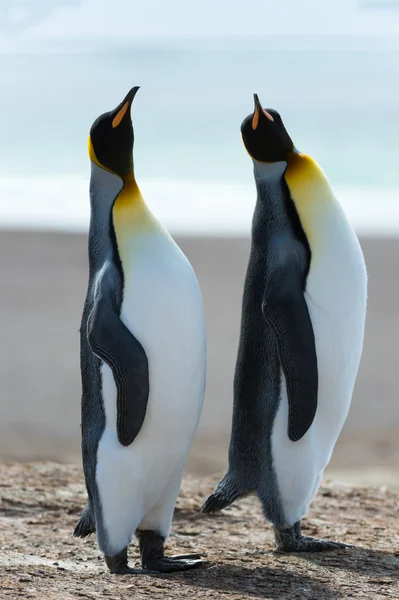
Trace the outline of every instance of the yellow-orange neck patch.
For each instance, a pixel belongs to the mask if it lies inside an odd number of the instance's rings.
[[[90,136],[89,135],[88,146],[88,151],[91,161],[103,169],[122,178],[124,184],[114,203],[112,210],[112,216],[118,248],[120,256],[124,269],[129,267],[130,246],[133,240],[135,239],[143,232],[154,227],[155,222],[143,199],[139,188],[135,179],[133,171],[126,176],[122,177],[116,173],[102,165],[96,156]]]
[[[127,185],[131,188],[135,186],[137,187],[137,184],[135,180],[133,171],[126,176],[122,177],[122,176],[103,165],[98,159],[95,153],[93,145],[90,136],[88,138],[88,153],[91,161],[103,169],[120,177],[124,180],[125,185]]]
[[[293,152],[288,156],[288,165],[284,176],[288,186],[293,201],[295,205],[303,228],[311,248],[318,244],[318,241],[321,234],[319,225],[326,215],[337,203],[328,180],[320,166],[309,156]]]
[[[88,152],[90,160],[98,166],[102,167],[100,168],[105,168],[99,161],[96,156],[91,139],[90,135],[88,138]]]
[[[120,257],[125,275],[132,269],[132,261],[139,245],[139,241],[143,235],[156,229],[156,222],[146,205],[135,180],[133,176],[125,179],[125,184],[115,201],[112,211],[112,216],[116,240]]]
[[[120,192],[114,203],[113,210],[113,218],[116,236],[119,244],[122,240],[127,240],[148,228],[152,221],[151,214],[146,205],[133,175],[133,174],[124,179],[124,186]]]
[[[319,188],[321,187],[330,190],[329,182],[323,171],[314,159],[307,155],[296,152],[292,152],[287,157],[288,166],[285,173],[285,177],[289,186],[291,185],[296,189],[301,189],[314,190],[316,186]]]

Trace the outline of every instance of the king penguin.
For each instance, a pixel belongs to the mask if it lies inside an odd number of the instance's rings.
[[[184,466],[200,416],[204,397],[206,370],[206,338],[202,299],[197,279],[190,263],[168,233],[152,214],[143,199],[135,179],[132,156],[134,136],[130,110],[138,87],[134,87],[114,110],[101,115],[92,125],[89,138],[91,216],[89,238],[89,285],[81,325],[82,425],[82,454],[88,502],[73,535],[83,537],[96,531],[98,544],[111,573],[171,572],[201,565],[200,555],[164,556],[164,545],[169,533]],[[127,548],[134,533],[138,539],[143,570],[130,568],[127,559]]]
[[[243,121],[241,131],[245,148],[253,160],[257,199],[253,217],[251,248],[243,295],[241,331],[234,383],[233,423],[229,452],[229,469],[201,510],[207,514],[224,508],[241,496],[256,492],[262,505],[265,518],[273,524],[277,549],[281,551],[317,551],[338,548],[346,545],[302,535],[300,523],[315,495],[348,412],[362,352],[366,312],[367,278],[365,263],[357,237],[337,200],[324,173],[314,160],[296,149],[278,113],[271,109],[264,110],[256,94],[254,112]]]

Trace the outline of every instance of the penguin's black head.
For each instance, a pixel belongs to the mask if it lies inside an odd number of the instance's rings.
[[[132,153],[133,149],[134,135],[130,111],[132,102],[139,88],[140,87],[136,86],[130,90],[121,103],[113,110],[99,116],[94,122],[90,130],[89,143],[89,155],[92,161],[104,168],[112,172],[117,174],[123,178],[132,173],[133,165],[133,160]]]
[[[258,161],[271,163],[286,160],[288,154],[294,150],[294,146],[292,141],[286,130],[279,114],[274,109],[263,109],[257,94],[254,94],[255,105],[253,114],[247,117],[243,122],[241,126],[241,130],[243,141],[247,151],[254,160]]]

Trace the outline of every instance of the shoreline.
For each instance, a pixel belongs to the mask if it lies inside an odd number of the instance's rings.
[[[203,181],[164,179],[138,179],[138,185],[151,210],[164,226],[175,235],[183,237],[246,237],[250,232],[256,196],[255,184],[238,181],[228,182],[216,180]],[[27,233],[33,230],[50,233],[87,235],[90,217],[90,208],[88,200],[89,178],[84,174],[80,176],[36,177],[21,178],[0,176],[0,229],[17,232],[20,228]],[[378,237],[399,236],[399,187],[333,185],[333,191],[359,236]]]

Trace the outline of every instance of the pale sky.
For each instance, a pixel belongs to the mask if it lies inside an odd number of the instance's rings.
[[[104,39],[114,39],[146,37],[209,35],[247,35],[278,34],[301,35],[330,34],[399,34],[399,1],[390,0],[391,9],[385,8],[388,0],[160,0],[0,0],[0,41],[44,40],[76,37],[85,39],[99,36]],[[361,6],[372,1],[375,8],[367,10]]]

